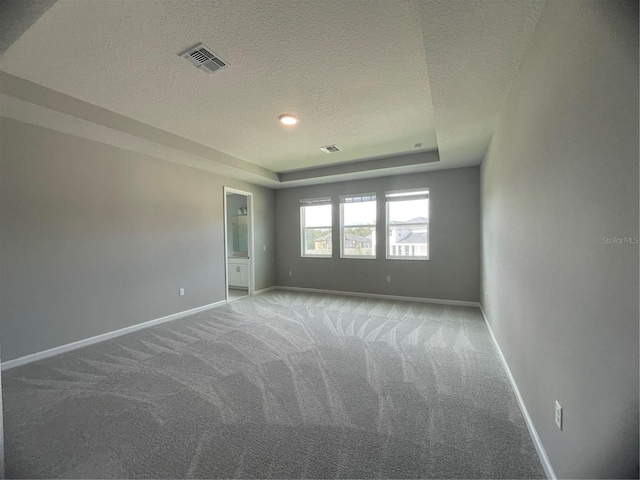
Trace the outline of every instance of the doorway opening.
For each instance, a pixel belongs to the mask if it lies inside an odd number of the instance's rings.
[[[253,294],[254,290],[254,262],[253,233],[253,193],[224,187],[224,203],[225,249],[226,259],[225,263],[226,277],[226,299],[228,303]]]

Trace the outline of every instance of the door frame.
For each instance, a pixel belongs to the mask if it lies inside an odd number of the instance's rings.
[[[254,210],[253,193],[229,187],[224,186],[223,191],[224,234],[224,252],[225,274],[225,300],[229,303],[229,282],[228,259],[228,224],[227,201],[227,194],[234,194],[242,195],[247,197],[247,216],[248,238],[249,271],[248,296],[254,295],[255,289],[255,263],[254,258],[255,254],[254,243]]]

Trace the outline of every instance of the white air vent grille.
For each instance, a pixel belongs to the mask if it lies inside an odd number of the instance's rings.
[[[228,66],[228,64],[206,46],[200,43],[179,54],[179,56],[187,59],[195,66],[201,70],[209,74],[213,73]]]
[[[340,148],[335,145],[329,145],[321,147],[319,149],[326,153],[334,153],[339,152],[342,150]]]

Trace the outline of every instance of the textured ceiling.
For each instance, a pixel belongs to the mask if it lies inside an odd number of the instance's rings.
[[[456,166],[481,161],[494,129],[494,123],[505,99],[545,3],[545,0],[440,0],[420,2],[420,17],[422,22],[425,48],[437,131],[437,139],[441,160]]]
[[[211,170],[218,164],[243,178],[271,186],[280,187],[276,173],[316,167],[313,171],[347,171],[317,168],[332,164],[398,155],[397,168],[379,169],[380,162],[372,161],[369,174],[365,162],[359,162],[357,171],[338,178],[478,165],[487,146],[498,114],[544,3],[536,0],[415,1],[411,0],[281,0],[205,1],[59,0],[1,56],[3,115],[79,135],[165,158]],[[211,76],[200,72],[176,54],[200,40],[231,65]],[[422,143],[422,150],[438,150],[440,156],[420,165],[406,161],[415,143]],[[284,112],[296,114],[302,121],[294,128],[280,126],[276,116]],[[317,147],[337,143],[344,151],[325,155]],[[35,104],[32,109],[8,98]],[[311,175],[301,175],[305,183],[313,182]],[[43,107],[60,114],[44,113]]]
[[[418,141],[426,148],[437,148],[420,23],[409,1],[358,2],[332,1],[177,1],[60,0],[7,51],[0,64],[4,71],[171,132],[275,171],[296,169],[331,161],[337,162],[411,150]],[[200,72],[176,54],[200,40],[231,65],[212,76]],[[281,127],[276,116],[285,112],[295,113],[302,121],[294,130]],[[318,147],[336,143],[344,151],[329,158]]]

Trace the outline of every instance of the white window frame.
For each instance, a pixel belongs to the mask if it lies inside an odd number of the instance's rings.
[[[357,194],[345,195],[340,195],[339,199],[340,205],[340,258],[355,259],[376,259],[376,255],[377,243],[376,239],[377,233],[377,203],[376,192]],[[374,197],[376,200],[372,200],[375,204],[376,212],[375,223],[372,225],[365,225],[368,227],[372,227],[374,231],[372,238],[372,255],[344,255],[344,232],[345,228],[356,227],[363,225],[354,225],[352,226],[344,225],[344,211],[345,199],[353,197]]]
[[[333,241],[332,243],[331,254],[310,254],[305,252],[305,231],[308,229],[329,229],[333,236],[333,206],[331,197],[317,197],[319,198],[301,199],[299,200],[300,204],[300,237],[301,257],[306,258],[333,258]],[[319,206],[322,205],[331,205],[331,223],[329,226],[311,227],[306,227],[305,216],[305,207]]]
[[[427,198],[431,200],[430,189],[426,187],[422,188],[408,189],[401,190],[385,191],[385,208],[386,212],[385,227],[386,242],[385,249],[386,259],[391,260],[411,260],[420,261],[429,260],[430,244],[430,223],[427,223],[427,255],[423,256],[393,255],[390,253],[391,247],[389,239],[390,239],[390,218],[389,207],[392,202],[402,200],[390,200],[388,195],[396,195],[409,197],[413,194],[417,195],[421,193],[426,193]],[[411,224],[402,224],[409,227],[426,225],[423,223],[413,223]],[[395,249],[398,251],[404,246],[395,244],[399,248]],[[429,211],[427,211],[427,218],[430,219]],[[429,203],[428,210],[430,210],[430,201]]]

